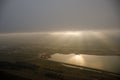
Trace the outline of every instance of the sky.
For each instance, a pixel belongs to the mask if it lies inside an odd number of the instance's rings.
[[[120,0],[0,0],[0,33],[4,33],[25,32],[42,32],[61,31],[71,31],[90,30],[120,30]]]

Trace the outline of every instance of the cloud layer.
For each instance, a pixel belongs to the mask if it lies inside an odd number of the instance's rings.
[[[119,5],[120,1],[118,0],[1,0],[0,5],[1,5],[0,12],[0,33],[11,32],[27,32],[52,31],[63,31],[82,30],[119,30],[120,28],[120,7]]]

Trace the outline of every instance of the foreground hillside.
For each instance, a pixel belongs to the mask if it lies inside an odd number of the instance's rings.
[[[3,76],[1,77],[0,78],[0,80],[29,80],[74,80],[72,79],[77,80],[82,80],[80,79],[85,80],[118,80],[120,79],[120,75],[115,73],[108,72],[95,69],[88,68],[86,67],[70,65],[69,64],[53,62],[52,61],[44,60],[38,59],[40,60],[35,59],[37,60],[33,60],[28,62],[5,62],[1,61],[0,64],[0,76]]]

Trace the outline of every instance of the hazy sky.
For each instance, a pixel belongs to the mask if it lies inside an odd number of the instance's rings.
[[[120,0],[0,0],[0,33],[11,32],[26,32],[53,31],[62,31],[81,30],[120,30]]]

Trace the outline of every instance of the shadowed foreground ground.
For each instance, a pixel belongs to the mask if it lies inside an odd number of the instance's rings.
[[[96,69],[92,69],[85,67],[76,66],[62,63],[52,62],[52,61],[37,59],[39,60],[32,60],[28,62],[5,62],[1,61],[0,64],[0,80],[118,80],[120,79],[120,75],[118,74],[107,72],[105,71],[101,71]],[[69,65],[69,67],[65,67],[67,66]],[[70,67],[73,66],[75,67]]]

